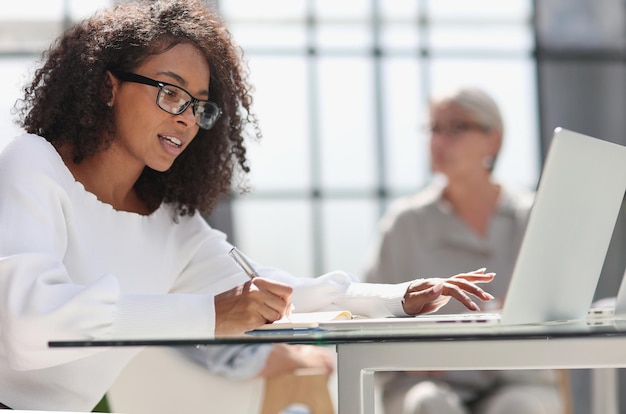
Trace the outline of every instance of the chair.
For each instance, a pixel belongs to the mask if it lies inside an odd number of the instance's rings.
[[[574,412],[572,404],[571,386],[569,378],[569,371],[565,369],[561,369],[557,371],[559,388],[561,395],[563,403],[563,414],[573,414]]]
[[[261,414],[276,414],[293,404],[301,404],[309,408],[311,414],[333,414],[335,411],[328,389],[328,375],[314,370],[300,370],[291,374],[287,374],[270,378],[266,382],[265,391],[265,395],[262,407]]]
[[[292,404],[303,404],[310,408],[312,414],[333,414],[337,411],[329,390],[327,374],[304,370],[263,380],[259,378],[250,380],[231,380],[213,375],[207,372],[205,368],[187,359],[176,350],[164,347],[148,347],[133,359],[107,394],[112,410],[132,414],[170,414],[176,412],[188,414],[213,413],[246,414],[278,414],[283,409]]]

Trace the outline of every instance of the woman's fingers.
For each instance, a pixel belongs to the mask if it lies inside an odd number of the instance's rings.
[[[480,274],[481,279],[477,280],[473,280],[475,276],[465,277],[465,274],[457,275],[446,280],[446,286],[455,286],[463,292],[466,292],[478,298],[483,301],[489,301],[494,299],[494,297],[483,289],[476,285],[476,283],[485,283],[491,281],[495,277],[495,273]]]
[[[458,286],[451,283],[447,283],[444,288],[444,294],[454,298],[463,305],[470,310],[476,311],[480,310],[479,306],[465,293],[466,291],[462,289]],[[479,294],[475,296],[480,297]]]
[[[241,333],[267,323],[276,321],[281,318],[290,310],[292,289],[289,285],[256,277],[246,283],[215,297],[216,321],[215,334],[224,334]]]
[[[404,297],[404,301],[403,306],[406,313],[413,315],[433,312],[444,306],[452,297],[470,310],[480,310],[479,306],[472,300],[471,295],[485,302],[493,300],[493,296],[478,286],[477,283],[486,283],[492,281],[496,274],[491,272],[486,273],[486,269],[482,268],[471,272],[458,274],[448,278],[419,279],[410,285]]]
[[[404,296],[403,307],[406,313],[410,315],[414,315],[432,312],[435,311],[444,305],[449,301],[450,297],[443,295],[445,284],[442,282],[426,287],[423,283],[419,283],[411,285]]]
[[[487,283],[493,280],[496,274],[492,272],[485,273],[486,269],[482,268],[472,272],[458,274],[447,279],[448,281],[453,282],[456,280],[465,280],[469,282],[476,283]]]
[[[261,312],[264,316],[268,316],[267,321],[272,322],[281,318],[289,314],[291,309],[291,298],[293,291],[292,286],[262,278],[254,278],[251,282],[259,291],[262,296],[259,301],[263,304]]]

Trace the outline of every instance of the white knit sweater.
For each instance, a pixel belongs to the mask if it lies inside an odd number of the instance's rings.
[[[199,215],[174,219],[172,207],[164,204],[150,216],[118,211],[100,201],[75,180],[52,145],[37,135],[24,135],[13,140],[0,155],[0,402],[17,409],[89,411],[107,390],[124,366],[140,350],[136,348],[88,348],[50,349],[47,341],[65,339],[184,338],[212,337],[214,329],[214,295],[246,281],[247,277],[227,255],[231,247],[224,234],[209,227]],[[403,315],[400,300],[407,284],[385,286],[356,283],[346,273],[336,272],[316,278],[297,278],[274,269],[260,268],[261,275],[295,284],[293,301],[298,312],[344,307],[356,313],[373,316]]]

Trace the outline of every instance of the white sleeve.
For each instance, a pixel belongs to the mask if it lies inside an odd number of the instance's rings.
[[[52,193],[60,186],[49,177],[34,171],[33,166],[25,166],[23,158],[15,159],[5,151],[0,161],[0,337],[9,361],[15,369],[30,369],[51,366],[98,352],[81,350],[53,353],[49,351],[47,341],[62,334],[65,338],[84,339],[102,334],[107,325],[101,323],[103,319],[111,319],[119,289],[116,282],[109,277],[103,277],[89,287],[72,284],[62,263],[63,252],[66,245],[66,229],[61,198]],[[49,167],[44,159],[39,159],[35,150],[32,160],[37,170]],[[47,190],[39,193],[32,190],[32,183]],[[90,299],[95,295],[98,300]]]
[[[188,358],[200,365],[208,369],[210,373],[227,378],[239,380],[245,380],[257,377],[264,368],[269,355],[273,348],[273,344],[253,344],[251,345],[214,345],[195,347],[177,347],[176,349]]]
[[[295,312],[308,312],[328,310],[350,310],[353,314],[370,317],[407,316],[402,307],[402,300],[410,282],[395,284],[383,284],[359,283],[357,278],[343,271],[334,271],[315,278],[296,277],[276,269],[264,268],[258,272],[264,277],[291,284],[294,288],[292,302],[295,307]]]

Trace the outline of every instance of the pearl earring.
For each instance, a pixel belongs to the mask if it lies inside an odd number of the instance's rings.
[[[492,156],[485,156],[482,161],[482,163],[485,169],[490,170],[493,168],[494,162],[494,157]]]

